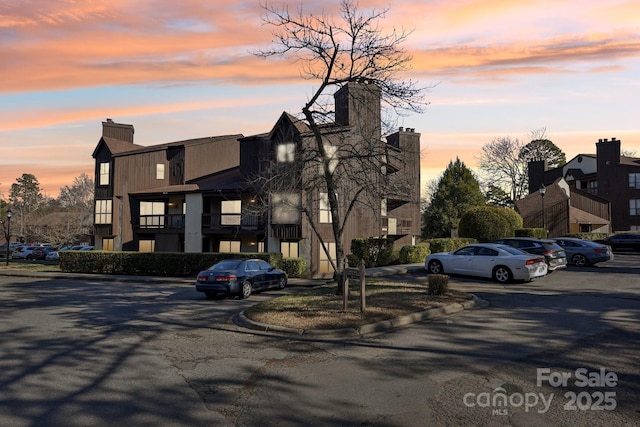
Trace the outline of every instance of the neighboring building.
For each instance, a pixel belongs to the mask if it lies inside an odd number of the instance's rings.
[[[584,191],[572,187],[562,176],[550,184],[544,186],[543,191],[538,190],[515,202],[516,208],[523,218],[523,228],[547,228],[549,237],[563,236],[569,233],[610,232],[610,202]]]
[[[290,205],[298,204],[317,215],[316,227],[331,251],[335,250],[330,219],[321,193],[308,194],[301,191],[284,193],[276,191],[265,194],[259,180],[267,175],[274,164],[286,167],[304,145],[311,142],[310,130],[305,123],[284,112],[268,133],[245,137],[241,134],[202,138],[145,147],[133,144],[134,126],[115,123],[109,119],[103,123],[103,134],[93,154],[95,161],[95,249],[110,250],[176,252],[280,252],[286,257],[307,258],[313,277],[332,274],[328,260],[306,217]],[[397,246],[413,244],[420,233],[420,134],[411,129],[402,129],[383,140],[380,130],[380,97],[377,91],[363,90],[363,85],[350,83],[335,94],[336,123],[322,127],[325,138],[332,144],[358,144],[363,135],[374,135],[393,160],[385,168],[389,179],[410,184],[410,189],[402,194],[391,194],[378,200],[379,212],[365,206],[356,207],[345,227],[345,245],[348,254],[352,238],[386,236],[395,239]]]
[[[541,207],[539,189],[542,185],[549,186],[561,178],[566,182],[570,193],[567,193],[572,207],[578,209],[568,222],[579,225],[570,228],[571,232],[603,231],[608,232],[634,230],[640,230],[640,158],[621,156],[621,140],[614,139],[600,139],[596,144],[596,154],[580,154],[563,166],[548,171],[543,161],[529,163],[529,190],[531,194],[521,201],[516,202],[517,209],[525,209],[521,213],[527,223],[527,218],[533,223],[541,223]],[[524,201],[535,197],[539,199],[538,203]],[[574,194],[578,196],[574,204]]]

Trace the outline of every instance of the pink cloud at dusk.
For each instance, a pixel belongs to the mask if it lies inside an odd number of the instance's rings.
[[[54,195],[81,172],[93,173],[92,151],[99,138],[102,120],[108,117],[136,127],[136,142],[143,145],[227,133],[249,134],[268,130],[281,111],[297,112],[316,83],[300,79],[299,64],[275,60],[265,61],[251,54],[254,49],[268,46],[272,38],[269,27],[262,25],[263,10],[255,0],[223,2],[188,0],[182,2],[115,0],[110,2],[59,0],[11,0],[0,3],[0,62],[4,67],[0,83],[0,192],[6,194],[8,186],[23,173],[34,173],[48,193]],[[382,25],[412,31],[405,48],[413,55],[412,69],[406,76],[432,88],[427,95],[430,105],[425,114],[406,117],[404,123],[423,135],[425,180],[436,175],[457,155],[471,167],[481,146],[495,137],[507,135],[521,137],[535,128],[546,127],[552,140],[570,156],[591,150],[599,137],[619,136],[625,149],[640,149],[640,125],[636,119],[640,100],[640,4],[634,1],[522,0],[398,1],[362,0],[358,7],[389,8]],[[339,1],[289,2],[292,13],[301,5],[306,10],[336,12]]]

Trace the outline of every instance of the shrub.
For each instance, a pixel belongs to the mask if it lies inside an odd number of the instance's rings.
[[[430,243],[423,243],[413,246],[404,246],[400,249],[399,258],[399,264],[406,264],[424,262],[426,257],[431,253],[430,247]]]
[[[445,295],[448,291],[448,286],[449,276],[442,274],[427,274],[428,282],[428,295]]]
[[[372,267],[390,265],[393,257],[393,240],[385,238],[358,238],[351,241],[351,251],[357,260],[364,259],[366,267]]]
[[[503,207],[495,207],[496,211],[500,214],[509,222],[510,226],[510,234],[507,236],[501,236],[504,237],[509,237],[514,236],[515,230],[523,228],[523,218],[518,212],[511,208]]]
[[[609,236],[609,233],[599,233],[596,232],[592,233],[568,233],[562,236],[565,237],[573,237],[582,239],[587,240],[599,240],[604,239]]]
[[[462,215],[459,225],[459,234],[462,236],[476,239],[480,242],[487,242],[504,237],[511,237],[513,233],[510,222],[499,212],[500,208],[489,206],[478,206],[470,209]]]
[[[449,252],[453,251],[465,245],[473,243],[477,243],[477,240],[473,238],[437,238],[433,239],[428,239],[427,241],[430,246],[430,253]]]
[[[306,260],[302,258],[283,258],[282,261],[281,269],[287,273],[288,277],[295,278],[299,278],[308,277],[309,273],[307,265]]]
[[[545,229],[541,228],[521,228],[515,230],[515,237],[529,237],[541,239],[547,239],[547,233]]]

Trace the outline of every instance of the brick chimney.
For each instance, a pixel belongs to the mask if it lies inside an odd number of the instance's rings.
[[[116,139],[128,142],[133,143],[134,133],[134,129],[133,125],[116,123],[111,119],[107,117],[106,121],[102,122],[103,128],[102,136]]]
[[[599,139],[596,144],[597,154],[597,174],[598,196],[611,199],[613,190],[621,188],[623,183],[617,183],[617,178],[616,169],[620,162],[621,141],[613,137],[610,141],[607,139]]]

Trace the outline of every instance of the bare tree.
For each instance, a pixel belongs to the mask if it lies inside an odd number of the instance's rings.
[[[78,208],[85,210],[92,211],[92,207],[94,192],[94,185],[93,181],[86,173],[82,173],[81,175],[75,178],[71,186],[66,185],[60,189],[58,200],[62,208]]]
[[[486,144],[482,147],[482,152],[478,158],[478,166],[481,171],[484,185],[488,188],[492,186],[506,189],[512,201],[517,200],[524,196],[527,188],[527,165],[520,154],[525,145],[520,139],[509,137],[496,137],[490,143]]]
[[[291,58],[299,63],[303,78],[316,81],[318,85],[302,108],[299,122],[292,118],[293,128],[301,131],[296,146],[295,160],[286,166],[273,169],[267,187],[270,194],[277,194],[280,207],[274,207],[282,214],[287,210],[291,216],[296,210],[304,215],[322,245],[338,280],[342,278],[345,256],[344,229],[351,216],[359,207],[366,206],[373,212],[380,212],[380,199],[391,191],[406,192],[406,183],[396,181],[387,173],[400,159],[394,158],[395,154],[381,139],[381,105],[387,115],[398,115],[408,111],[419,112],[428,104],[423,99],[425,88],[418,87],[415,82],[396,79],[397,73],[408,70],[411,57],[400,45],[408,38],[409,32],[392,30],[385,34],[379,25],[388,10],[360,12],[353,0],[341,0],[340,16],[305,14],[301,5],[295,14],[290,14],[287,6],[277,7],[269,3],[262,5],[266,13],[264,22],[274,28],[274,42],[271,48],[254,52],[263,58],[278,57]],[[346,120],[329,100],[346,87],[351,109]],[[331,254],[318,228],[325,222],[330,223],[335,244],[335,254]],[[359,138],[353,138],[353,129],[359,129]],[[313,206],[320,209],[321,217],[314,213]],[[378,98],[377,104],[367,101]]]

